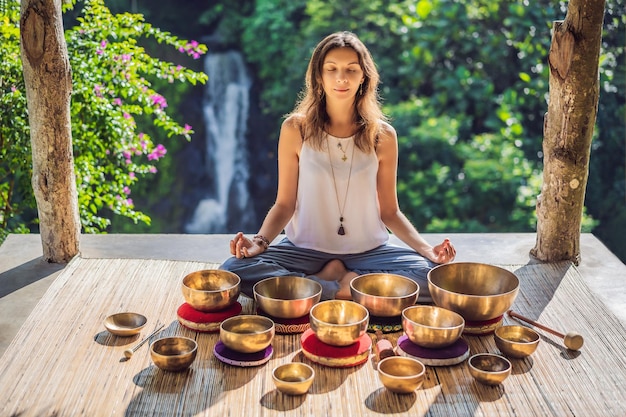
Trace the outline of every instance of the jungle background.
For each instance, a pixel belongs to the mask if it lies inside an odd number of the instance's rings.
[[[384,109],[398,133],[400,151],[398,187],[401,208],[420,231],[428,233],[480,233],[535,232],[535,204],[541,188],[543,117],[547,110],[548,84],[547,56],[550,48],[552,21],[564,19],[568,3],[543,0],[518,2],[505,0],[383,0],[330,2],[317,0],[189,0],[185,1],[107,0],[103,2],[81,1],[64,15],[66,30],[82,25],[74,34],[88,34],[99,49],[75,51],[76,42],[68,35],[68,52],[74,56],[73,77],[77,86],[87,84],[94,74],[107,78],[100,60],[83,66],[116,41],[135,42],[115,16],[138,15],[171,38],[186,39],[198,55],[155,36],[137,36],[136,43],[155,59],[207,75],[206,83],[200,76],[178,84],[157,75],[150,84],[152,101],[183,127],[164,133],[161,124],[137,116],[133,121],[153,143],[145,156],[153,163],[122,177],[109,173],[81,190],[96,166],[107,166],[106,156],[94,157],[94,142],[80,140],[84,133],[72,127],[77,165],[81,218],[86,231],[116,233],[231,233],[241,230],[254,234],[272,203],[276,193],[276,155],[278,132],[284,115],[292,109],[301,89],[309,55],[317,42],[332,31],[353,30],[370,49],[382,76],[381,93]],[[607,0],[600,65],[600,100],[589,169],[583,231],[593,233],[626,263],[626,153],[625,60],[626,8],[624,0]],[[20,82],[7,83],[9,67],[0,67],[0,105],[2,109],[2,158],[0,162],[0,194],[3,198],[2,233],[37,232],[36,208],[29,186],[27,121],[17,118],[15,102]],[[85,121],[85,108],[75,113],[84,131],[111,120],[95,118]],[[118,139],[116,129],[100,130],[98,148]],[[91,31],[85,29],[85,8],[99,2],[103,8],[91,12]],[[123,204],[101,202],[106,192],[114,198],[127,197]],[[8,14],[10,0],[0,1],[0,13]],[[102,190],[106,181],[118,181],[117,188]],[[109,112],[102,102],[90,112]],[[24,151],[9,151],[18,140]],[[91,100],[77,95],[76,102]],[[22,132],[11,137],[6,131]]]

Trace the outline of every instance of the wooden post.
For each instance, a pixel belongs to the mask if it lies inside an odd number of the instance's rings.
[[[537,238],[535,247],[531,251],[531,255],[542,261],[552,262],[570,260],[576,264],[580,262],[580,233],[592,138],[597,113],[599,94],[598,68],[605,0],[569,0],[565,21],[554,22],[552,41],[549,56],[549,98],[548,111],[544,120],[543,154],[544,160],[543,185],[537,203]]]
[[[37,203],[44,259],[49,262],[67,262],[79,252],[80,224],[72,147],[70,105],[72,86],[71,71],[62,22],[61,0],[22,0],[20,14],[21,54],[28,107],[33,163],[32,185]]]

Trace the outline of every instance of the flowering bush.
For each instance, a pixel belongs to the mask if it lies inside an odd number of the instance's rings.
[[[116,214],[149,224],[151,218],[136,209],[130,196],[132,188],[143,177],[157,172],[157,162],[168,153],[163,140],[177,135],[190,141],[193,130],[190,125],[177,123],[167,112],[167,99],[155,91],[154,82],[206,83],[207,75],[150,56],[140,42],[149,39],[169,46],[196,60],[206,52],[206,46],[194,41],[182,40],[145,22],[141,15],[126,13],[113,16],[102,0],[83,0],[82,16],[78,18],[78,25],[65,33],[73,79],[71,110],[72,134],[80,216],[84,232],[90,233],[104,231],[110,224],[110,214]],[[26,231],[32,227],[35,202],[30,184],[31,162],[29,133],[19,47],[19,1],[8,0],[0,3],[0,93],[0,224],[5,233]],[[162,135],[154,137],[140,130],[148,122],[153,123]],[[73,2],[65,7],[74,7]]]

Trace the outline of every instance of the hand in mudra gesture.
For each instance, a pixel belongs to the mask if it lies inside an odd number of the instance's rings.
[[[442,243],[433,247],[433,252],[434,258],[431,258],[431,260],[437,263],[441,264],[448,263],[453,261],[456,255],[456,251],[454,247],[451,243],[449,239],[446,238]]]
[[[231,254],[238,258],[252,257],[264,252],[266,250],[266,246],[260,240],[247,238],[242,232],[238,232],[232,240],[230,240],[230,250]]]

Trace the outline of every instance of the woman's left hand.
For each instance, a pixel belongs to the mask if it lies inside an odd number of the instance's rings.
[[[440,264],[448,263],[453,261],[456,255],[456,251],[450,240],[446,238],[442,243],[433,247],[433,251],[434,257],[433,261]]]

